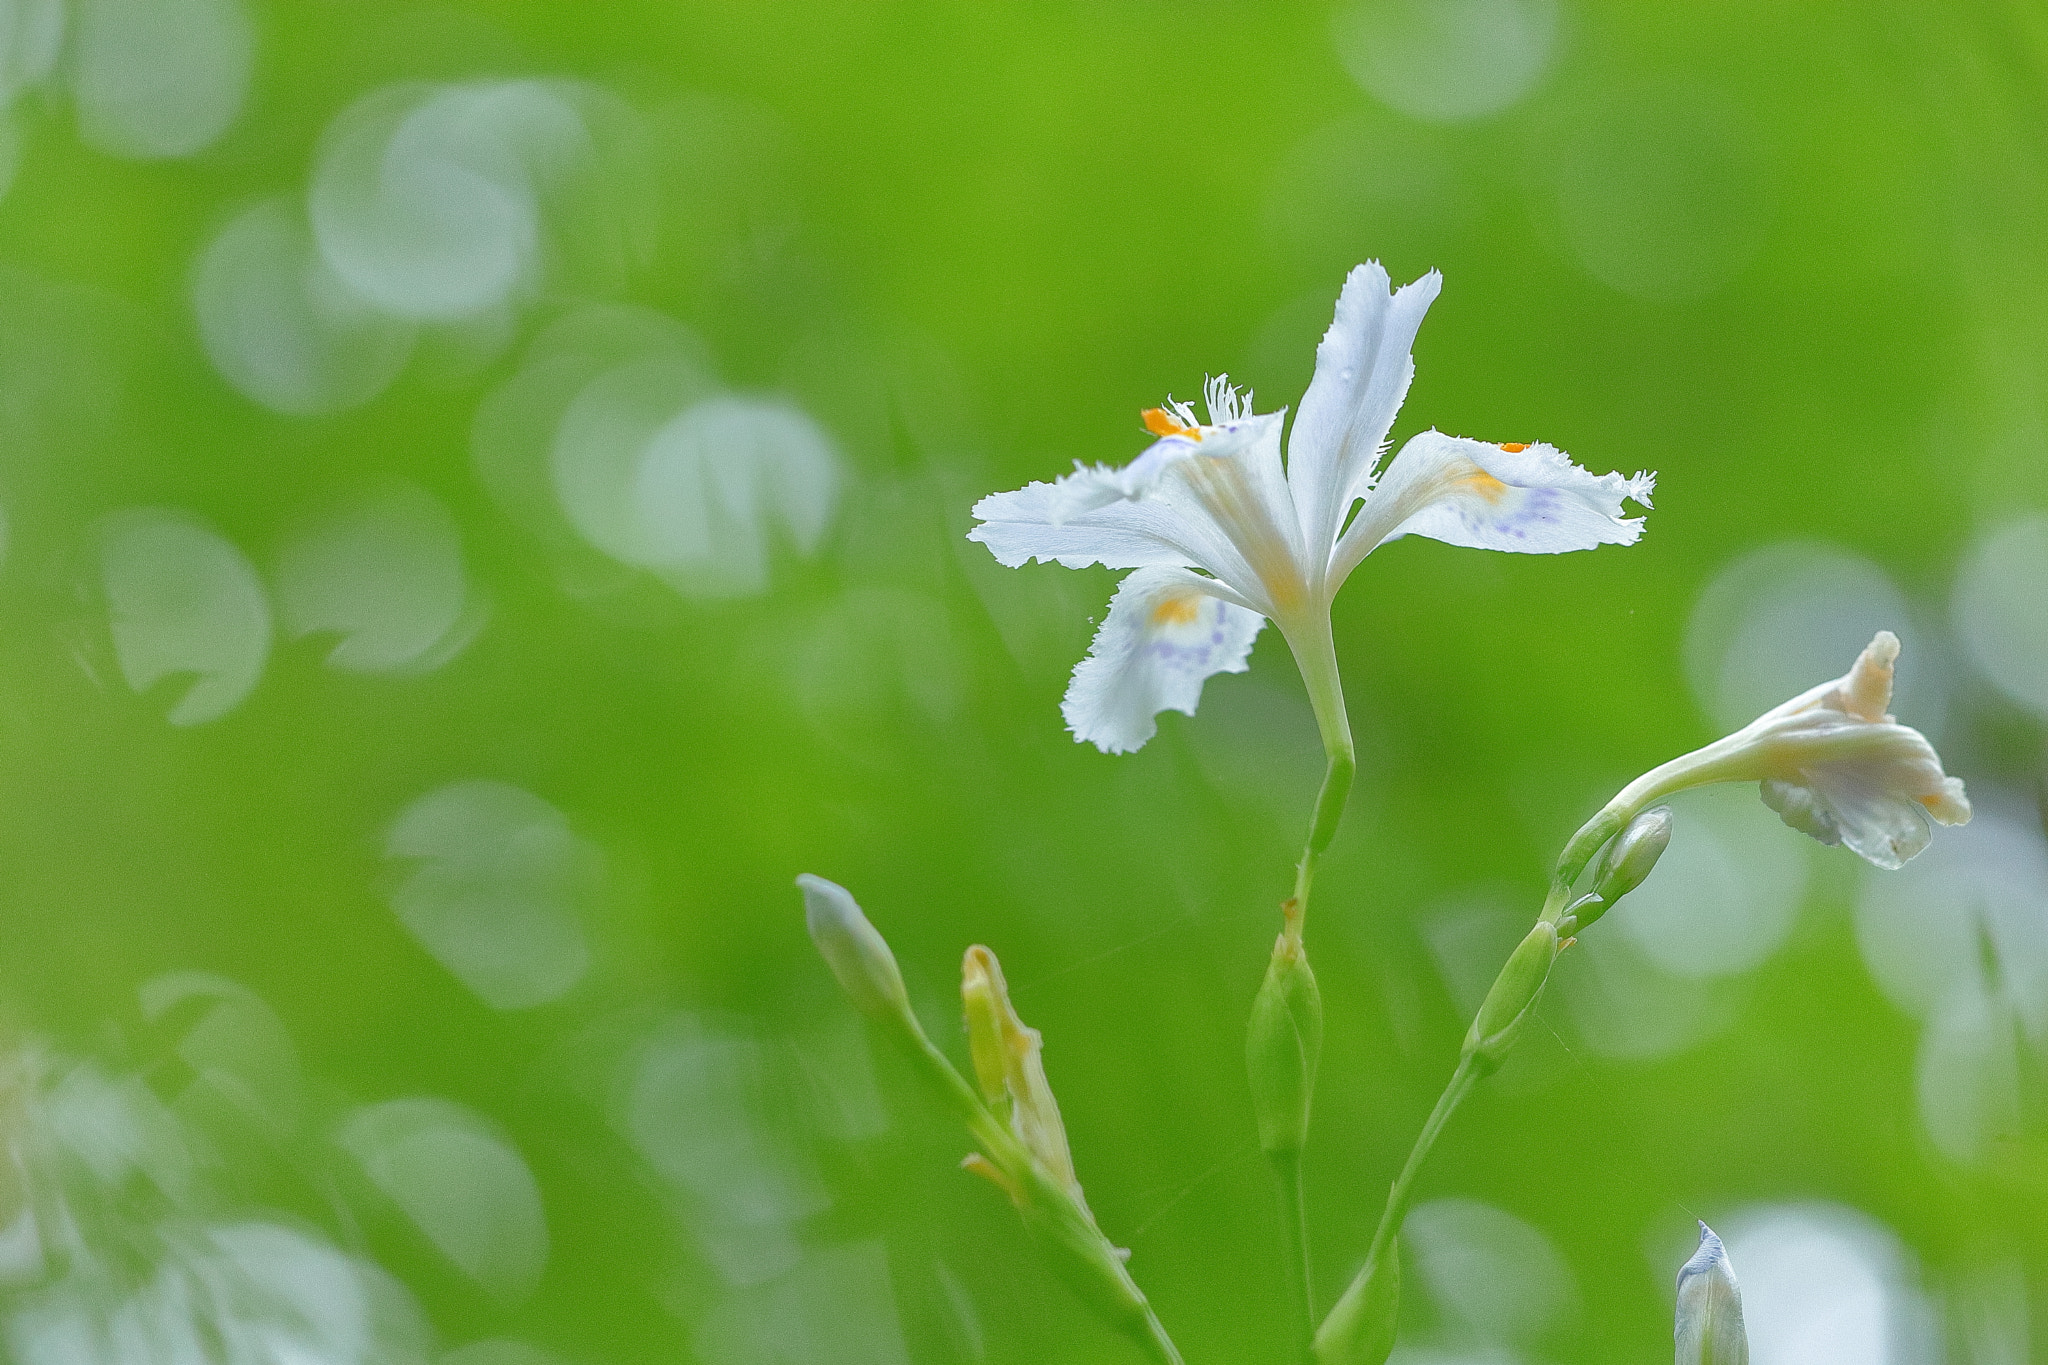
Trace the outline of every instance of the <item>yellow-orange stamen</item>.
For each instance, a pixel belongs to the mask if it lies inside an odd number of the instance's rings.
[[[1514,442],[1516,443],[1501,443],[1499,448],[1505,452],[1510,453],[1520,453],[1528,448],[1526,443]]]
[[[1202,440],[1200,427],[1186,424],[1165,408],[1153,408],[1142,411],[1142,420],[1147,430],[1158,437],[1183,436],[1196,441]]]

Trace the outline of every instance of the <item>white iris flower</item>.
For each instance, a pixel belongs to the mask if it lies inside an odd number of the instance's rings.
[[[1388,433],[1412,378],[1412,340],[1442,281],[1434,272],[1396,291],[1375,261],[1355,268],[1347,278],[1281,461],[1283,412],[1254,414],[1250,397],[1219,377],[1206,384],[1206,422],[1174,400],[1143,415],[1156,441],[1124,468],[1081,466],[1061,479],[983,498],[972,510],[980,523],[969,534],[1009,567],[1038,560],[1136,570],[1122,582],[1087,657],[1076,668],[1062,708],[1072,733],[1110,753],[1136,750],[1156,732],[1156,714],[1169,708],[1192,714],[1208,675],[1244,671],[1252,643],[1268,618],[1278,624],[1301,666],[1328,747],[1350,749],[1330,627],[1330,602],[1351,571],[1376,547],[1407,534],[1478,548],[1549,554],[1636,541],[1643,519],[1622,517],[1624,498],[1649,507],[1654,476],[1592,475],[1549,444],[1491,443],[1428,431],[1415,436],[1382,468]]]

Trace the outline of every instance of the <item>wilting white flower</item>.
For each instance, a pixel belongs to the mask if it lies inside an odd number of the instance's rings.
[[[1676,1365],[1747,1365],[1749,1355],[1739,1289],[1720,1238],[1702,1221],[1698,1249],[1679,1271],[1675,1321]]]
[[[1349,749],[1329,623],[1330,601],[1351,571],[1377,546],[1409,534],[1477,548],[1552,553],[1637,540],[1643,520],[1621,516],[1625,497],[1648,507],[1654,476],[1592,475],[1546,443],[1491,443],[1428,431],[1415,436],[1382,468],[1388,433],[1412,378],[1411,342],[1442,281],[1434,271],[1395,292],[1377,261],[1351,271],[1318,352],[1315,374],[1281,453],[1284,412],[1254,414],[1250,397],[1219,377],[1206,383],[1206,421],[1175,400],[1142,414],[1156,441],[1126,467],[1084,466],[1057,480],[983,498],[973,510],[980,523],[969,534],[1011,568],[1033,559],[1137,570],[1124,580],[1064,699],[1063,712],[1073,733],[1109,752],[1133,751],[1153,735],[1160,710],[1194,711],[1206,677],[1244,670],[1252,643],[1267,618],[1279,626],[1297,656],[1328,745],[1340,734]]]
[[[1879,868],[1896,869],[1928,845],[1933,823],[1961,825],[1972,813],[1962,780],[1945,775],[1939,755],[1923,735],[1887,714],[1900,642],[1890,631],[1879,631],[1845,676],[1819,685],[1764,714],[1740,731],[1650,771],[1625,788],[1607,808],[1622,818],[1677,790],[1723,781],[1759,781],[1763,799],[1791,826],[1828,844],[1843,843]]]

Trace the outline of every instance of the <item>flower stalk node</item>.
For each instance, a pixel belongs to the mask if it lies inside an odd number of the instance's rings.
[[[1371,1258],[1314,1334],[1311,1351],[1315,1365],[1384,1365],[1395,1344],[1401,1283],[1398,1240],[1388,1242],[1377,1257]]]
[[[1556,930],[1561,937],[1560,951],[1572,941],[1571,937],[1602,917],[1610,907],[1599,894],[1589,892],[1571,903],[1556,921]]]

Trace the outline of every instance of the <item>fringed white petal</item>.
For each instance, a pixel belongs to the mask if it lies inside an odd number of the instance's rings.
[[[1156,733],[1156,714],[1169,708],[1194,715],[1205,679],[1218,672],[1244,672],[1251,647],[1266,618],[1217,595],[1214,582],[1178,568],[1143,568],[1129,575],[1119,587],[1087,657],[1077,665],[1061,708],[1075,739],[1092,743],[1108,754],[1136,751]]]
[[[1124,469],[1080,468],[1054,483],[1040,483],[983,498],[972,511],[980,521],[968,537],[986,545],[1001,563],[1014,567],[1034,558],[1074,567],[1099,564],[1114,568],[1177,566],[1201,568],[1251,603],[1266,604],[1298,600],[1305,594],[1304,555],[1279,456],[1280,413],[1238,417],[1227,426],[1200,428],[1201,439],[1176,434],[1156,442]]]
[[[1099,564],[1118,569],[1166,565],[1189,565],[1197,562],[1174,510],[1154,502],[1133,501],[1121,495],[1097,501],[1106,481],[1099,470],[1078,470],[1055,483],[1034,482],[1021,489],[984,496],[972,509],[981,522],[969,531],[968,539],[985,544],[1000,563],[1015,568],[1035,559],[1075,568]]]
[[[1880,869],[1896,870],[1926,847],[1932,836],[1933,821],[1927,807],[1854,770],[1820,770],[1809,776],[1806,785],[1769,779],[1761,785],[1762,799],[1790,825],[1827,845],[1844,844]]]
[[[1592,548],[1603,543],[1632,544],[1642,535],[1643,519],[1622,516],[1624,499],[1649,507],[1655,475],[1594,475],[1548,444],[1500,445],[1431,431],[1412,437],[1393,460],[1337,546],[1332,563],[1331,581],[1338,581],[1379,543],[1406,535],[1419,535],[1466,547],[1529,553],[1556,553]]]

